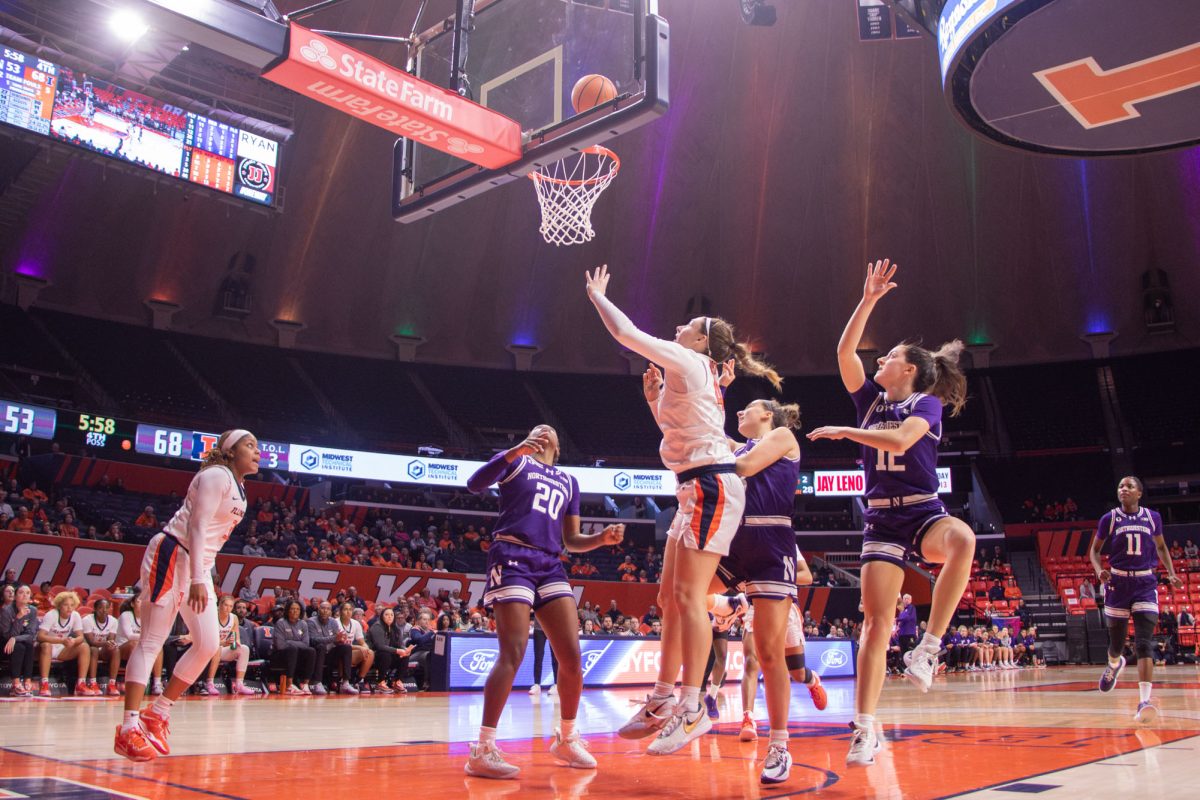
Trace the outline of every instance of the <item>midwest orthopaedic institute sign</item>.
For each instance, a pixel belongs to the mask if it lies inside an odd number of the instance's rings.
[[[517,161],[522,156],[520,124],[485,107],[346,46],[330,38],[290,22],[286,57],[265,71],[263,77],[310,98],[409,139],[492,170]]]
[[[955,111],[970,127],[1002,143],[1026,149],[1074,156],[1125,154],[1189,146],[1200,142],[1200,2],[1194,0],[961,0],[916,4],[908,0],[896,0],[899,9],[928,15],[918,20],[935,35],[944,88]]]

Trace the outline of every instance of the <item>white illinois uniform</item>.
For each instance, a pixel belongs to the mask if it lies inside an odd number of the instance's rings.
[[[745,503],[745,483],[734,472],[734,456],[724,431],[725,411],[716,363],[711,358],[673,343],[659,342],[667,346],[657,359],[667,363],[668,371],[659,400],[650,406],[663,434],[660,455],[665,466],[676,473],[678,509],[668,532],[668,538],[678,539],[685,547],[728,556],[731,542],[740,524]]]
[[[219,646],[216,598],[211,577],[216,555],[245,515],[247,503],[244,491],[228,467],[213,466],[202,469],[192,480],[183,504],[166,525],[148,544],[141,566],[141,584],[145,600],[142,636],[129,661],[127,671],[130,682],[145,683],[149,676],[149,669],[170,632],[177,615],[182,616],[193,639],[193,644],[176,665],[175,674],[191,682],[197,678]],[[198,615],[186,602],[192,584],[204,585],[209,596],[205,610]]]
[[[103,624],[98,623],[94,614],[90,614],[82,620],[82,632],[86,635],[90,634],[107,638],[110,635],[116,636],[118,627],[118,620],[110,614]]]
[[[64,637],[68,638],[83,631],[82,619],[77,611],[72,611],[68,618],[63,619],[57,608],[52,608],[42,619],[39,629],[57,637]],[[66,645],[60,643],[52,644],[51,650],[53,659],[57,659]]]

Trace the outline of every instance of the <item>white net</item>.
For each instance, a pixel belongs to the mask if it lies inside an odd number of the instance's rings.
[[[614,152],[595,144],[563,160],[539,169],[528,175],[535,185],[541,212],[540,232],[547,243],[558,245],[580,244],[591,240],[595,234],[590,217],[595,201],[617,175],[621,162]]]

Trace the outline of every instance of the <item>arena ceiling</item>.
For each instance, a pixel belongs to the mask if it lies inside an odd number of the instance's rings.
[[[268,214],[108,168],[99,159],[48,157],[25,144],[0,138],[0,182],[10,200],[30,165],[55,165],[23,221],[0,241],[5,276],[21,271],[47,278],[39,305],[148,324],[147,298],[178,302],[175,330],[270,342],[273,319],[302,322],[297,347],[390,357],[395,334],[424,338],[419,361],[510,367],[509,343],[539,346],[535,369],[622,372],[628,367],[583,295],[583,271],[606,262],[614,275],[610,296],[645,329],[665,335],[702,307],[726,317],[787,373],[833,372],[835,345],[870,259],[888,257],[902,264],[898,291],[885,302],[868,332],[868,343],[881,348],[906,335],[994,344],[993,365],[1088,357],[1085,333],[1115,331],[1114,354],[1186,347],[1200,339],[1200,150],[1087,161],[1026,154],[979,139],[954,121],[940,90],[934,46],[928,38],[861,42],[854,0],[781,2],[775,27],[744,26],[734,0],[661,0],[660,9],[671,25],[671,109],[661,120],[614,141],[624,167],[593,215],[598,237],[587,245],[560,249],[541,243],[533,186],[518,181],[413,225],[396,224],[390,216],[392,136],[311,101],[295,99],[294,136],[285,149],[283,212]],[[319,27],[405,35],[412,22],[416,0],[351,0],[310,20]],[[1145,325],[1142,276],[1151,267],[1166,271],[1171,285],[1177,331],[1152,336]],[[219,287],[251,255],[252,312],[239,322],[214,314]],[[362,48],[395,64],[404,59],[398,46]],[[453,11],[451,0],[434,0],[430,19]],[[283,12],[307,4],[277,3]]]

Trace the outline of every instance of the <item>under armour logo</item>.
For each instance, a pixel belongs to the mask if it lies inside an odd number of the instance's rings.
[[[452,153],[457,155],[480,154],[485,153],[485,148],[480,145],[470,142],[456,136],[452,136],[447,139],[447,150]]]
[[[516,561],[510,560],[506,562],[508,566],[518,566],[518,562]]]
[[[315,39],[311,39],[309,44],[305,45],[300,48],[301,55],[307,60],[318,63],[323,67],[331,70],[336,68],[336,61],[329,55],[328,46],[323,42]]]

